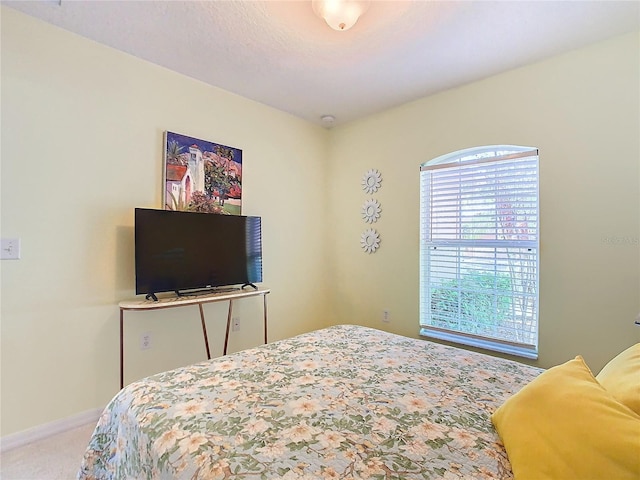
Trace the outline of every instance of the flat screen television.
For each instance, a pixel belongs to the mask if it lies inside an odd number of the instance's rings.
[[[135,260],[136,294],[145,294],[148,299],[158,300],[155,293],[173,291],[178,295],[189,294],[237,285],[256,287],[255,283],[262,281],[262,258],[261,217],[135,208]]]

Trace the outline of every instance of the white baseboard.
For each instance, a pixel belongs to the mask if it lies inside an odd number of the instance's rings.
[[[103,410],[100,408],[86,411],[69,417],[44,424],[0,438],[0,452],[4,452],[27,445],[33,442],[44,439],[57,434],[92,423],[96,424]]]

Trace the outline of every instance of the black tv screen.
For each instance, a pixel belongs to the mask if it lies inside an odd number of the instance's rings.
[[[136,294],[145,294],[154,298],[154,293],[172,291],[179,294],[198,289],[213,289],[217,287],[236,285],[252,285],[262,281],[262,259],[261,218],[257,217],[135,208],[135,260]]]

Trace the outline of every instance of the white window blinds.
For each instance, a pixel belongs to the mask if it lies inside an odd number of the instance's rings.
[[[531,357],[537,356],[538,299],[538,150],[521,147],[483,147],[441,157],[421,167],[420,321],[423,334]]]

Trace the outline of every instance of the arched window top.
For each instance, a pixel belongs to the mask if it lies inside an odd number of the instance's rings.
[[[486,146],[474,147],[453,152],[437,157],[421,164],[421,169],[427,169],[430,167],[455,163],[460,164],[485,159],[507,156],[524,153],[536,153],[537,149],[534,147],[510,145],[490,145]]]

